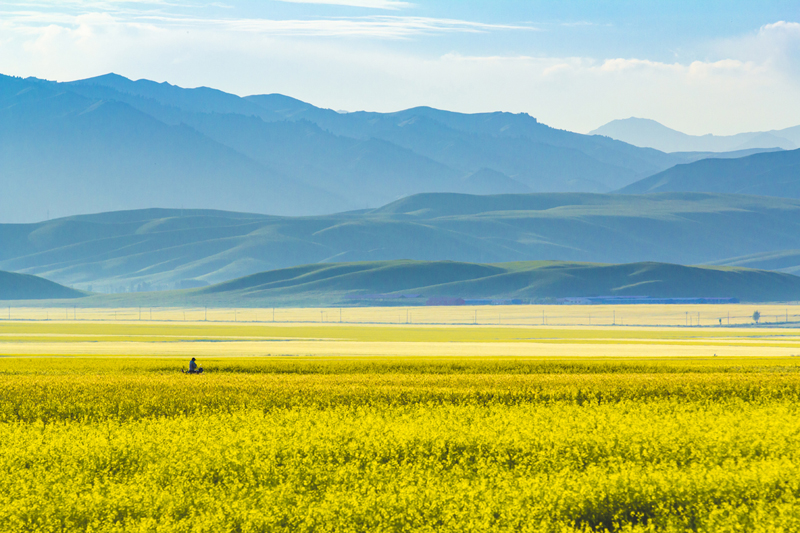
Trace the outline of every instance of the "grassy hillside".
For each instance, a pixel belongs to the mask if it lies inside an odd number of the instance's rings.
[[[318,298],[329,301],[336,296],[367,294],[402,293],[469,298],[520,298],[531,299],[610,295],[644,295],[656,297],[737,297],[745,301],[800,300],[800,278],[789,274],[727,267],[697,267],[658,263],[639,263],[615,265],[543,261],[488,264],[412,261],[388,261],[329,265],[313,265],[258,274],[196,291],[197,295],[220,296],[262,300],[294,298],[312,300]]]
[[[80,298],[87,295],[83,292],[71,289],[58,284],[36,276],[0,271],[0,300],[44,300],[76,298]]]
[[[33,274],[82,289],[105,292],[170,289],[215,284],[251,274],[306,264],[406,259],[434,261],[443,260],[477,263],[549,260],[613,263],[651,261],[690,264],[725,262],[730,258],[800,248],[800,200],[692,193],[676,193],[640,196],[560,193],[486,196],[454,194],[425,194],[409,197],[377,209],[314,217],[278,217],[218,211],[150,209],[73,217],[34,224],[0,225],[0,269]]]
[[[796,150],[762,153],[734,159],[706,159],[688,164],[679,165],[622,188],[619,192],[626,194],[641,194],[659,192],[709,192],[758,195],[791,198],[800,198],[800,149]]]
[[[197,306],[232,306],[245,307],[391,305],[422,305],[430,297],[450,297],[490,299],[517,298],[527,301],[552,301],[556,298],[590,296],[715,297],[735,297],[748,302],[800,300],[800,278],[790,274],[731,267],[699,267],[659,263],[605,264],[545,261],[481,264],[446,261],[400,261],[385,261],[307,265],[259,273],[204,288],[156,293],[93,296],[83,303],[88,306],[184,305]]]
[[[788,250],[779,250],[754,254],[731,258],[716,262],[716,264],[757,269],[780,271],[797,275],[800,271],[800,250],[794,249]]]

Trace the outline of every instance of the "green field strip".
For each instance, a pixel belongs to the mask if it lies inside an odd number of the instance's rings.
[[[325,326],[265,326],[207,325],[138,324],[54,323],[0,323],[0,342],[25,339],[42,342],[60,335],[63,342],[78,341],[86,342],[100,339],[111,342],[139,341],[158,342],[167,337],[175,340],[218,339],[270,340],[277,339],[310,340],[317,339],[371,342],[525,342],[555,340],[559,342],[585,340],[631,341],[652,339],[662,341],[684,340],[745,339],[796,340],[800,338],[795,330],[790,330],[785,334],[764,334],[764,330],[744,331],[716,330],[690,330],[589,328],[583,329],[564,328],[459,326],[453,327],[386,326],[355,326],[347,325]]]

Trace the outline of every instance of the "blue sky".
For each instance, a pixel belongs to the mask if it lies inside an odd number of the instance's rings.
[[[648,117],[689,133],[732,133],[800,125],[800,7],[797,1],[538,1],[260,0],[135,0],[4,0],[0,6],[0,73],[68,80],[114,72],[133,78],[148,78],[189,87],[205,85],[240,94],[280,92],[334,109],[391,111],[421,104],[467,112],[503,110],[528,113],[555,127],[585,132],[615,118]]]

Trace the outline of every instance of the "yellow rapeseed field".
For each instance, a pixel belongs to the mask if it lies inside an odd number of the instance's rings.
[[[0,325],[0,465],[0,531],[258,532],[263,531],[800,531],[800,357],[800,332],[792,329],[595,328],[277,324],[5,322]],[[417,350],[405,357],[347,355],[344,347],[380,346],[382,352]],[[258,357],[266,345],[302,345],[309,355]],[[185,375],[186,356],[199,353],[204,375]],[[506,347],[537,347],[535,357],[502,355]],[[439,347],[472,349],[472,357],[452,356]],[[80,355],[90,344],[100,344],[106,351]],[[248,345],[246,357],[237,356],[236,345]],[[692,350],[720,352],[695,357]]]

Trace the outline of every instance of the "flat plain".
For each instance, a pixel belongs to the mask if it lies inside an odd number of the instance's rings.
[[[382,323],[393,310],[344,309],[341,322],[314,320],[314,315],[338,310],[282,310],[311,320],[256,322],[224,321],[206,321],[174,308],[150,320],[77,309],[73,320],[6,319],[0,323],[0,521],[3,531],[789,531],[800,527],[800,416],[800,331],[784,321],[764,327],[731,327],[469,324],[469,313],[486,309],[439,309],[430,324]],[[562,320],[597,313],[597,308],[558,308]],[[197,376],[179,372],[194,355],[207,372]],[[694,306],[700,317],[721,314],[711,306]],[[677,311],[656,308],[639,312],[655,315]],[[735,317],[753,311],[728,305]]]

